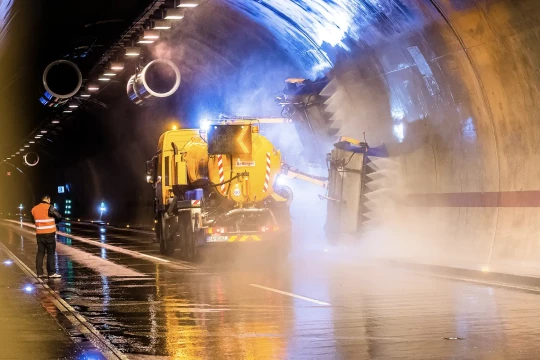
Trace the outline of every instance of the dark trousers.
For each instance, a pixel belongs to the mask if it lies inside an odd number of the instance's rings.
[[[55,260],[56,242],[55,233],[51,233],[47,234],[36,234],[38,249],[36,257],[36,268],[38,276],[43,275],[43,260],[46,252],[47,254],[47,272],[49,276],[55,273]]]

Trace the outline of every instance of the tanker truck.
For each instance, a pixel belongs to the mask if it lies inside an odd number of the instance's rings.
[[[207,121],[198,129],[181,129],[167,131],[160,136],[156,155],[146,163],[147,182],[151,184],[155,191],[154,205],[156,238],[160,245],[160,252],[168,256],[179,250],[182,258],[189,261],[195,260],[201,249],[206,246],[250,246],[246,243],[259,243],[255,246],[267,247],[278,257],[288,253],[291,240],[291,224],[289,207],[292,196],[290,189],[274,185],[281,169],[281,154],[266,137],[260,134],[259,121],[242,119],[238,120],[229,120]]]

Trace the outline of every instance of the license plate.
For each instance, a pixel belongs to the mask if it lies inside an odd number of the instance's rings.
[[[227,242],[229,239],[229,237],[227,236],[208,236],[207,238],[207,242]]]
[[[256,163],[255,161],[244,161],[238,160],[236,164],[236,167],[253,167],[257,164]]]

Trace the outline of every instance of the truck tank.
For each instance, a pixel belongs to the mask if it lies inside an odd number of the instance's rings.
[[[180,150],[187,165],[188,180],[193,183],[197,180],[207,177],[211,183],[215,184],[217,192],[222,196],[237,203],[244,204],[261,202],[269,197],[273,192],[273,184],[281,169],[281,154],[266,137],[258,133],[258,127],[252,127],[251,148],[251,154],[231,155],[209,155],[207,141],[200,136],[194,137]]]

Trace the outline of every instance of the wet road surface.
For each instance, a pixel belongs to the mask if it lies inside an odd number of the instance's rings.
[[[205,262],[194,264],[160,256],[151,235],[73,223],[60,229],[74,237],[59,236],[57,270],[64,278],[47,282],[63,299],[83,316],[111,343],[131,359],[446,359],[535,359],[540,349],[539,296],[532,292],[485,286],[416,274],[399,269],[384,268],[367,261],[345,262],[325,258],[322,254],[296,252],[287,263],[264,259],[264,255],[243,251],[238,254],[228,251],[222,256],[211,255]],[[36,250],[33,229],[3,222],[0,226],[0,242],[32,269]]]

